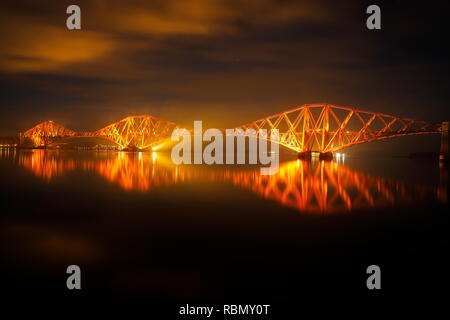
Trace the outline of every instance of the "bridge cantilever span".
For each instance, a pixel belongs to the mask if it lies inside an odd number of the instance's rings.
[[[52,121],[43,122],[28,130],[23,134],[23,138],[30,139],[35,147],[45,147],[51,144],[67,139],[79,137],[90,137],[103,138],[114,142],[122,148],[143,149],[149,148],[168,138],[176,126],[175,123],[171,122],[147,115],[140,116],[130,116],[107,126],[94,132],[77,132],[66,128]]]
[[[299,153],[299,155],[308,155],[312,152],[317,152],[325,156],[331,156],[333,152],[358,144],[394,137],[407,135],[441,133],[441,124],[432,123],[380,113],[366,111],[323,103],[324,104],[307,104],[288,111],[277,114],[237,127],[244,130],[251,129],[257,130],[264,129],[268,130],[273,129],[279,129],[279,143],[284,146]]]
[[[93,135],[99,137],[105,138],[114,142],[122,147],[144,149],[151,147],[158,144],[169,137],[176,127],[175,123],[147,115],[142,115],[140,116],[130,116],[94,132]]]
[[[54,142],[60,140],[75,137],[79,134],[76,132],[52,121],[46,121],[39,124],[24,132],[22,137],[26,139],[30,139],[35,147],[45,147]]]

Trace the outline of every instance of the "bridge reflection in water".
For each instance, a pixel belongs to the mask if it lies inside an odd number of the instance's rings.
[[[83,153],[42,150],[34,150],[30,152],[19,152],[14,156],[22,166],[30,170],[37,176],[49,181],[69,171],[80,170],[95,172],[110,182],[118,185],[125,190],[143,192],[164,186],[194,180],[206,180],[212,182],[225,182],[250,190],[262,197],[276,201],[281,204],[309,213],[326,213],[341,212],[426,203],[442,200],[441,196],[446,193],[445,186],[432,186],[413,184],[363,173],[356,171],[336,162],[298,160],[282,163],[277,174],[270,176],[261,176],[259,168],[242,168],[238,166],[229,167],[225,166],[216,167],[200,166],[174,166],[168,154],[152,153],[99,152],[97,157],[83,157]]]

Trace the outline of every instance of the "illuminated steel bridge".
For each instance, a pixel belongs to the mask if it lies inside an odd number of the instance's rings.
[[[442,123],[432,123],[378,113],[327,104],[309,104],[264,118],[239,127],[244,130],[251,129],[257,130],[264,129],[268,130],[273,129],[279,129],[279,144],[300,153],[307,154],[313,152],[317,152],[321,154],[328,154],[358,144],[394,137],[417,134],[423,134],[442,133]]]
[[[59,142],[65,139],[80,137],[92,137],[103,138],[114,142],[122,148],[127,148],[146,149],[158,144],[162,141],[168,138],[176,127],[175,123],[167,121],[148,115],[130,116],[96,131],[92,132],[76,132],[66,128],[52,121],[43,122],[28,130],[23,134],[23,138],[30,139],[35,147],[45,147],[53,143]]]
[[[448,132],[448,123],[433,123],[379,113],[326,104],[308,104],[249,123],[235,128],[244,130],[279,129],[279,144],[302,155],[308,155],[315,151],[324,156],[331,156],[333,152],[358,144],[394,137],[418,134],[428,134]],[[50,121],[43,122],[30,129],[23,134],[23,138],[30,139],[34,145],[44,147],[68,138],[81,137],[93,137],[104,138],[114,142],[122,148],[128,148],[145,149],[157,145],[170,136],[173,129],[177,128],[175,123],[147,115],[141,116],[131,116],[114,123],[94,132],[76,132]],[[448,154],[448,140],[446,149]]]

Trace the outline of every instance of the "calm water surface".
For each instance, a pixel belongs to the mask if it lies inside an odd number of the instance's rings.
[[[144,296],[160,299],[243,297],[293,298],[300,294],[299,286],[310,291],[328,283],[340,284],[347,275],[346,285],[360,288],[359,280],[352,275],[373,260],[398,268],[398,262],[438,252],[449,243],[443,235],[447,226],[447,170],[434,161],[415,161],[404,158],[369,159],[346,157],[330,162],[289,159],[281,163],[279,172],[272,176],[260,176],[258,166],[174,166],[166,153],[85,152],[40,150],[4,150],[0,152],[0,170],[2,201],[1,225],[2,249],[6,260],[1,269],[7,277],[6,287],[13,292],[22,292],[31,284],[44,294],[55,295],[65,292],[65,266],[76,263],[86,270],[85,294],[93,296]],[[339,262],[332,273],[326,271],[327,265]]]

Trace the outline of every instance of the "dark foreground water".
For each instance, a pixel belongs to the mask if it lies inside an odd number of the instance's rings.
[[[261,176],[257,167],[229,166],[174,166],[166,153],[84,152],[31,150],[21,151],[2,149],[0,153],[1,237],[1,289],[12,297],[98,297],[166,299],[180,301],[196,299],[267,299],[293,299],[330,294],[368,294],[366,268],[372,264],[380,265],[383,293],[428,295],[437,294],[437,289],[447,285],[449,238],[447,169],[435,161],[414,161],[406,158],[374,159],[342,158],[332,162],[289,160],[281,163],[278,175]],[[72,264],[80,265],[82,272],[82,290],[75,293],[66,289],[66,267]]]

